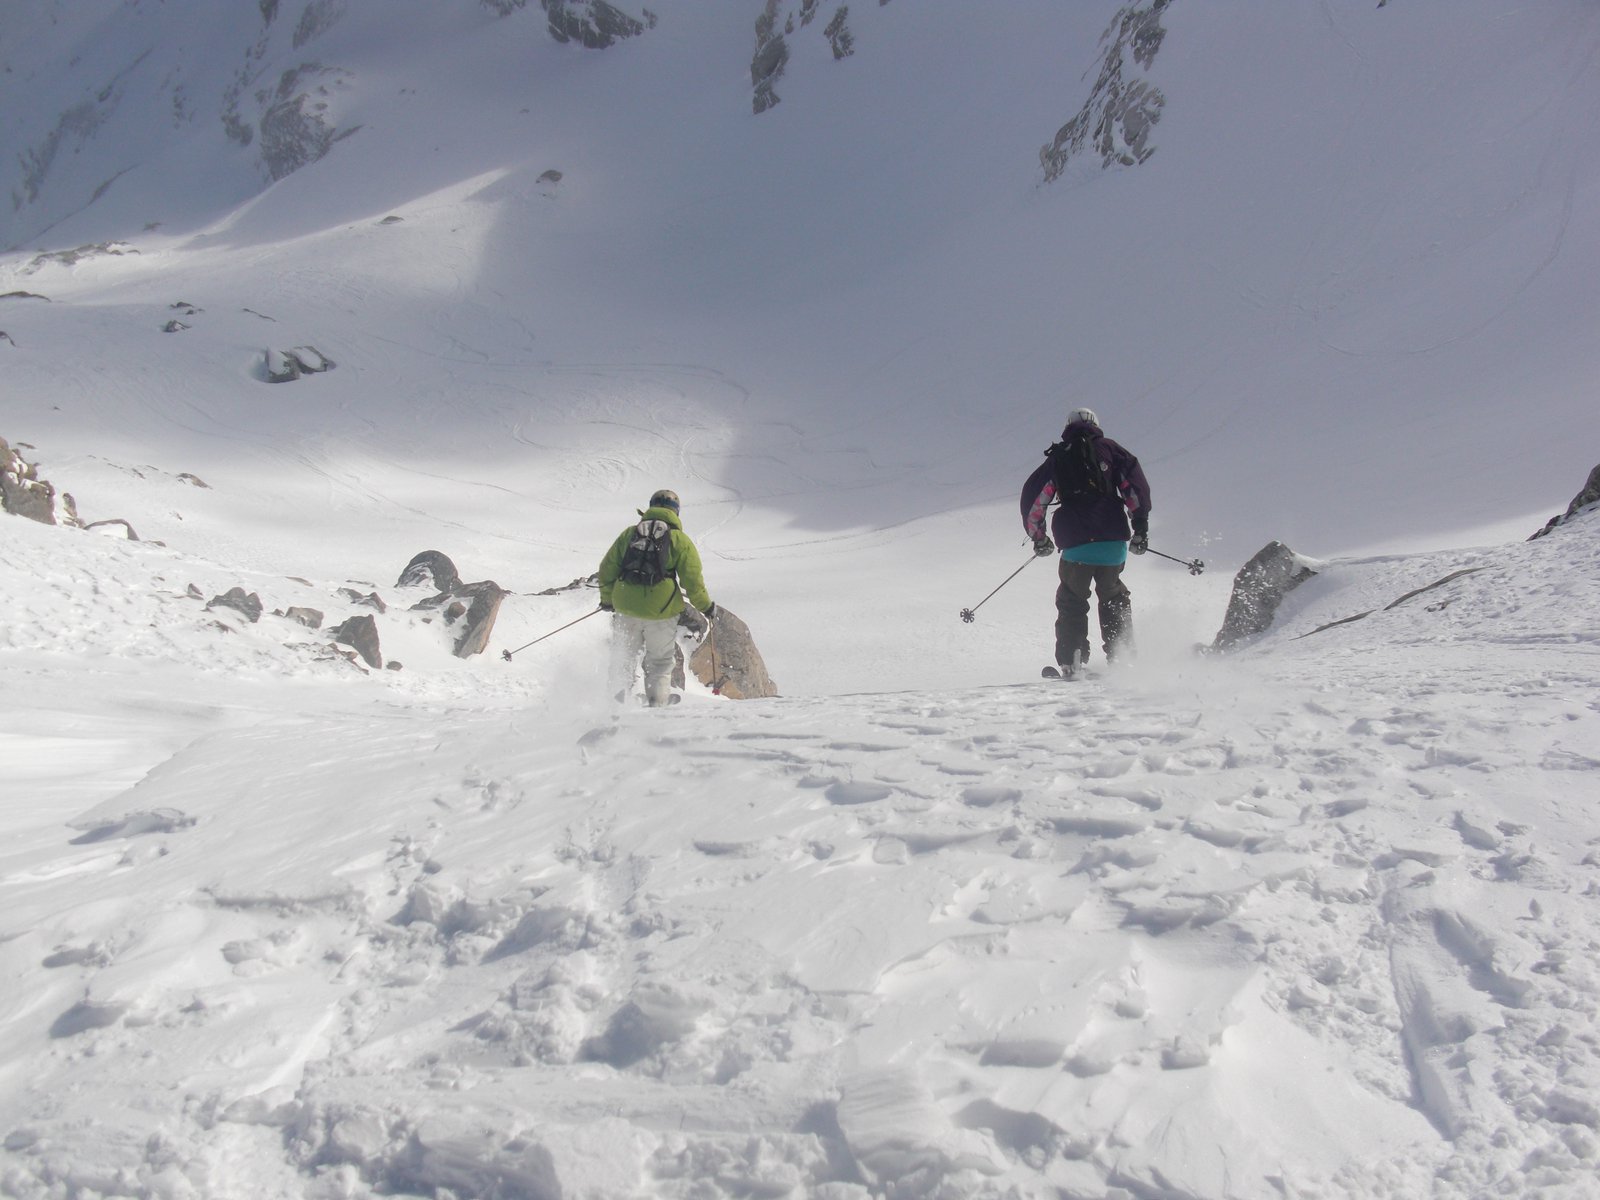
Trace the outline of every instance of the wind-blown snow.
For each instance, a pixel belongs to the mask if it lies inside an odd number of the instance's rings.
[[[1595,465],[1600,16],[1576,0],[1516,12],[1484,2],[1171,7],[1151,75],[1168,98],[1146,164],[1041,183],[1036,154],[1082,103],[1114,5],[851,5],[854,55],[834,63],[817,26],[801,29],[771,112],[751,114],[748,66],[759,5],[661,4],[656,28],[601,53],[550,42],[538,4],[499,19],[480,3],[274,6],[37,3],[0,28],[0,100],[8,119],[0,294],[0,356],[0,431],[91,519],[126,518],[146,542],[0,517],[0,780],[0,1194],[54,1197],[1077,1197],[1104,1199],[1600,1195],[1600,820],[1600,518],[1591,512],[1528,544]],[[956,617],[1027,560],[1014,491],[1078,402],[1141,456],[1155,488],[1154,546],[1210,565],[1200,578],[1149,556],[1129,565],[1140,656],[1079,684],[1045,683],[1054,580],[1032,563],[963,625]],[[695,685],[674,710],[616,709],[605,694],[603,618],[498,658],[594,608],[579,580],[656,486],[678,489],[715,598],[749,622],[784,699],[732,704]],[[262,88],[314,58],[344,140],[271,187],[220,119],[242,62]],[[395,577],[427,548],[509,588],[489,655],[462,662]],[[1317,562],[1264,639],[1226,658],[1194,653],[1220,626],[1231,571],[1272,536]],[[385,671],[363,672],[275,609],[363,614],[344,589],[379,593]],[[265,353],[309,345],[338,365],[286,385],[263,382]],[[239,585],[266,604],[259,624],[205,601]],[[121,252],[38,258],[104,242]]]

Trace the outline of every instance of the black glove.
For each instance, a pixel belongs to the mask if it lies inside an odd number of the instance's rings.
[[[1039,557],[1047,557],[1055,553],[1055,548],[1049,537],[1041,536],[1034,539],[1033,546],[1035,555]]]
[[[1143,531],[1136,531],[1130,541],[1128,548],[1130,552],[1137,555],[1146,553],[1148,549],[1148,534]]]
[[[702,612],[708,622],[715,621],[718,615],[718,607],[714,602],[707,605]]]
[[[609,602],[601,601],[598,606],[599,611],[606,612],[614,612],[613,605]]]

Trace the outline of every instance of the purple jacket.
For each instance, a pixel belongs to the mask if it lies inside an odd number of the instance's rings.
[[[1063,432],[1063,439],[1084,432],[1093,438],[1096,458],[1114,485],[1117,495],[1079,495],[1062,498],[1049,529],[1059,550],[1092,542],[1128,540],[1133,532],[1147,533],[1151,502],[1149,485],[1135,455],[1088,424],[1069,425]],[[1031,540],[1044,536],[1046,510],[1057,497],[1052,464],[1048,456],[1043,464],[1033,471],[1023,486],[1020,505],[1024,527]]]

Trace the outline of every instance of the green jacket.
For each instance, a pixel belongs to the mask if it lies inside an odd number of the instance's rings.
[[[615,612],[644,619],[675,619],[684,609],[684,595],[697,610],[704,612],[712,604],[704,584],[701,561],[697,549],[682,529],[679,515],[666,507],[651,507],[641,513],[641,519],[659,519],[671,526],[671,552],[668,565],[673,574],[650,588],[618,579],[622,559],[638,523],[623,530],[605,554],[599,567],[600,603],[612,605]]]

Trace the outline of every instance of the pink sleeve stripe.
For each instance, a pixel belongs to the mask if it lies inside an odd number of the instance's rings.
[[[1055,496],[1054,481],[1049,481],[1044,485],[1030,510],[1026,526],[1027,534],[1034,539],[1045,534],[1045,517],[1048,506]]]

